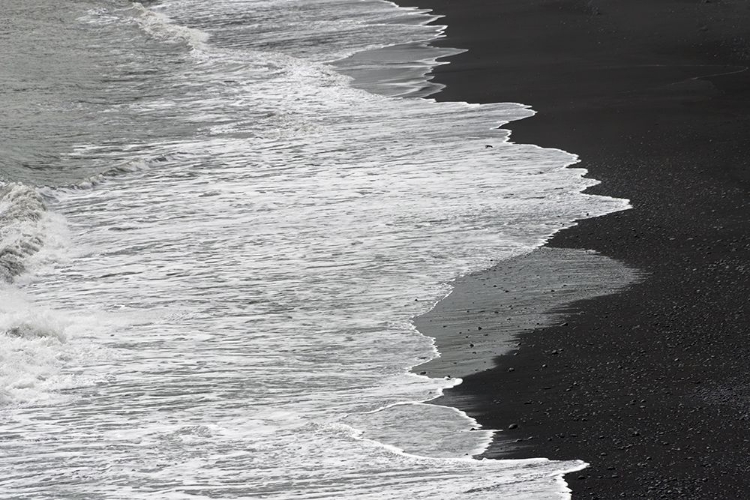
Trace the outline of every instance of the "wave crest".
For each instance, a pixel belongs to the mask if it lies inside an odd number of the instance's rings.
[[[35,189],[20,183],[11,183],[0,188],[0,278],[7,282],[11,282],[14,278],[25,271],[28,258],[38,252],[42,248],[44,241],[46,207],[41,197]]]

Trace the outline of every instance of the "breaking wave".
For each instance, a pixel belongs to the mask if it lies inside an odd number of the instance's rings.
[[[6,282],[10,282],[27,270],[30,260],[40,252],[55,232],[59,234],[62,230],[61,219],[49,213],[42,197],[35,188],[19,183],[8,183],[0,187],[0,278]]]

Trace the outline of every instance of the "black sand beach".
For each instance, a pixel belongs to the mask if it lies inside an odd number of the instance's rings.
[[[513,141],[563,149],[579,155],[590,176],[603,182],[589,192],[627,198],[635,209],[585,221],[554,236],[548,247],[593,250],[646,274],[647,278],[617,294],[577,301],[553,325],[522,333],[517,350],[496,359],[497,367],[468,377],[444,397],[477,418],[483,426],[504,430],[486,455],[495,458],[583,459],[591,466],[566,478],[576,498],[750,498],[750,357],[748,303],[750,288],[750,81],[750,1],[724,0],[407,0],[398,3],[433,9],[449,27],[443,45],[469,49],[435,71],[435,80],[447,86],[436,99],[475,102],[522,102],[539,112],[535,117],[510,124]],[[472,289],[457,287],[456,299],[471,302]],[[500,287],[486,293],[502,294]]]

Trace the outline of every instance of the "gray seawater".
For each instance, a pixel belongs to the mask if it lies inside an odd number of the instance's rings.
[[[627,201],[580,194],[592,182],[568,152],[510,143],[498,126],[533,114],[521,104],[437,103],[427,97],[438,88],[424,77],[439,57],[452,53],[427,46],[442,32],[428,13],[378,0],[167,0],[143,5],[122,0],[74,0],[54,4],[37,0],[6,0],[0,32],[0,123],[0,274],[5,280],[0,295],[0,498],[564,498],[569,493],[561,474],[584,466],[581,462],[475,460],[493,434],[456,409],[426,403],[461,381],[410,374],[409,368],[440,355],[410,322],[448,292],[447,281],[500,259],[527,253],[574,220],[627,208]]]

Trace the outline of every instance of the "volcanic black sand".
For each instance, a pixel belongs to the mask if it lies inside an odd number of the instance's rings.
[[[646,274],[647,278],[619,293],[576,302],[555,325],[522,333],[517,351],[496,358],[497,367],[465,378],[464,383],[446,394],[487,427],[504,429],[486,456],[500,458],[584,459],[591,467],[566,478],[576,498],[750,498],[750,323],[748,317],[750,282],[750,75],[750,0],[407,0],[398,3],[433,9],[449,27],[442,45],[469,49],[435,71],[435,80],[447,86],[436,99],[476,102],[522,102],[539,111],[535,117],[509,124],[514,142],[560,148],[579,155],[590,176],[603,181],[589,192],[627,198],[635,209],[585,221],[554,236],[549,247],[595,250]]]

